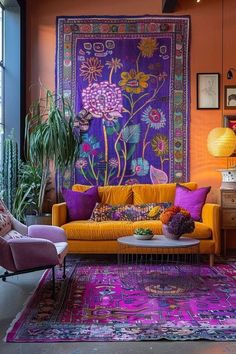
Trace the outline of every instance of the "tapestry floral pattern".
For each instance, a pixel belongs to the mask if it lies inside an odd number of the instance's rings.
[[[189,91],[189,72],[188,68],[189,52],[189,17],[144,17],[104,17],[58,17],[57,22],[57,91],[71,100],[77,115],[77,125],[75,129],[79,130],[81,137],[80,153],[75,165],[75,178],[77,183],[93,185],[115,185],[124,184],[182,182],[188,180]]]

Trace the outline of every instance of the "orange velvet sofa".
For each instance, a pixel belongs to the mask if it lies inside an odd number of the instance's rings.
[[[155,234],[162,234],[162,225],[161,221],[152,220],[138,221],[133,222],[129,221],[107,221],[97,222],[89,220],[67,221],[67,210],[66,203],[54,204],[52,210],[52,224],[63,228],[67,235],[70,253],[109,254],[117,254],[119,250],[118,238],[123,236],[132,235],[135,229],[140,227],[152,229]],[[124,204],[135,204],[135,205],[147,203],[170,202],[174,202],[176,184],[172,183],[153,185],[141,184],[122,186],[101,186],[98,190],[101,203],[113,205]],[[203,206],[202,213],[202,222],[195,222],[195,229],[193,233],[185,235],[200,240],[200,254],[208,254],[210,257],[210,264],[214,264],[214,255],[220,253],[220,209],[219,205],[207,203]],[[75,191],[83,192],[91,187],[89,186],[75,184],[72,188]],[[197,184],[193,182],[183,183],[184,185],[192,190],[197,189]],[[129,248],[131,252],[140,252],[140,250]]]

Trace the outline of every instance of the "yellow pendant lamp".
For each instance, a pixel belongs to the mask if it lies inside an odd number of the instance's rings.
[[[217,127],[210,131],[209,136],[208,134],[207,142],[208,150],[210,154],[216,157],[227,157],[233,154],[236,144],[236,136],[233,130],[229,128],[219,127]]]
[[[233,130],[229,128],[217,127],[210,131],[209,135],[208,133],[207,144],[208,150],[210,154],[216,157],[228,157],[232,155],[235,150],[236,146],[236,136]],[[231,168],[227,169],[223,169],[219,170],[222,176],[222,180],[221,189],[236,189],[236,168]]]

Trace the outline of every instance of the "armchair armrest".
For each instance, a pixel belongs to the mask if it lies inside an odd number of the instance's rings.
[[[53,205],[52,210],[52,225],[56,226],[60,226],[66,223],[67,221],[67,209],[66,204],[64,201],[63,203],[55,204]]]
[[[49,265],[57,265],[59,262],[55,245],[51,242],[47,240],[37,239],[25,237],[20,239],[12,239],[8,241],[9,246],[10,246],[15,265],[17,270],[22,270],[29,269],[37,267],[41,267]]]
[[[207,203],[203,206],[202,213],[202,220],[204,224],[211,228],[213,240],[215,241],[215,246],[216,254],[220,254],[221,246],[221,240],[220,219],[220,206],[217,204],[213,204]]]
[[[56,226],[46,225],[30,225],[28,229],[28,236],[35,238],[48,240],[54,243],[57,242],[66,242],[67,239],[65,231],[61,228]]]

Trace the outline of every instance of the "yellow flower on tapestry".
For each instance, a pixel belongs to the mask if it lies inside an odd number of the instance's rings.
[[[80,70],[81,72],[81,76],[85,79],[83,80],[88,80],[89,83],[92,83],[93,81],[97,81],[97,77],[101,77],[102,75],[102,70],[104,66],[102,65],[100,60],[99,59],[95,57],[91,57],[81,64]]]
[[[137,72],[133,69],[132,69],[128,72],[122,72],[121,75],[122,80],[120,80],[119,84],[126,92],[138,94],[148,87],[148,85],[147,81],[148,81],[150,77],[149,75],[142,72]]]
[[[119,69],[124,65],[121,62],[121,60],[117,58],[113,59],[115,58],[112,58],[111,61],[107,61],[105,65],[107,65],[109,69],[110,69],[114,70],[115,74],[118,68]]]
[[[168,144],[168,140],[166,136],[159,134],[155,136],[154,137],[151,141],[151,145],[154,152],[157,156],[163,156],[167,154],[168,154],[169,149]]]
[[[148,58],[152,57],[154,53],[157,49],[158,48],[158,44],[156,40],[157,39],[151,38],[144,38],[139,42],[138,47],[138,48],[141,52],[143,57],[148,57]]]

